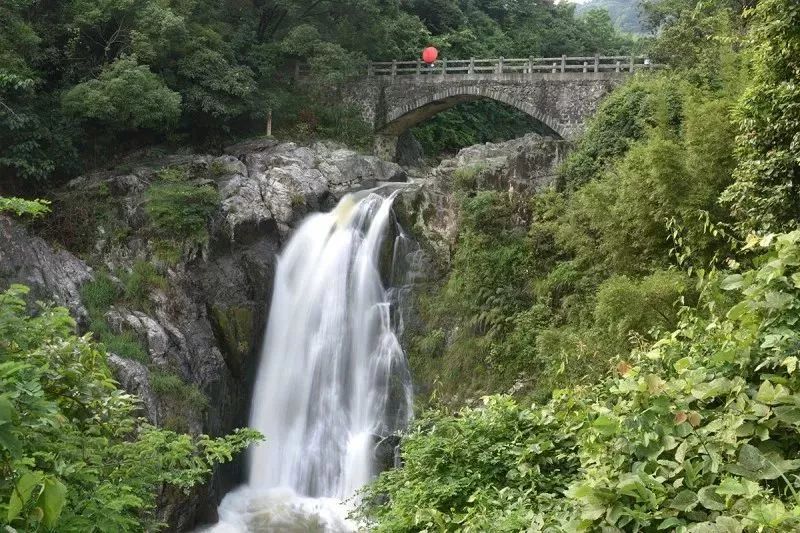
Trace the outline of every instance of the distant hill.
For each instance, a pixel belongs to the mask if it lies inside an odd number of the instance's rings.
[[[589,10],[598,8],[608,10],[612,20],[615,25],[619,30],[631,33],[644,33],[645,31],[639,20],[639,0],[591,0],[582,4],[578,4],[576,10],[579,15]]]

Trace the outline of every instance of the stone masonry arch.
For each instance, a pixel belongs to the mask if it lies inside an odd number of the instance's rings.
[[[564,138],[569,135],[558,123],[556,119],[548,115],[529,101],[519,97],[506,87],[488,87],[481,85],[465,85],[447,87],[433,93],[411,98],[406,103],[400,103],[388,110],[385,119],[385,125],[377,129],[377,133],[388,135],[399,135],[407,130],[460,103],[484,99],[489,99],[500,102],[515,108],[525,113],[540,122],[547,134],[553,137]]]
[[[395,158],[397,137],[410,128],[459,103],[487,98],[504,103],[522,111],[540,122],[545,133],[556,139],[575,140],[582,132],[588,118],[594,114],[602,98],[624,79],[626,74],[622,72],[602,71],[598,72],[509,73],[449,75],[425,74],[398,76],[366,76],[341,87],[339,97],[359,109],[363,117],[373,128],[376,134],[375,152],[385,158]]]

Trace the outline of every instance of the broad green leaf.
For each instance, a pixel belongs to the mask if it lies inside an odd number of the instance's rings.
[[[48,478],[45,481],[43,490],[38,502],[43,511],[43,520],[45,525],[50,528],[54,527],[60,515],[66,500],[66,487],[60,480],[53,478]]]
[[[658,526],[657,530],[665,530],[667,529],[672,530],[676,530],[677,526],[681,526],[685,524],[685,521],[680,519],[676,517],[669,517],[661,522]]]
[[[726,506],[723,500],[716,492],[717,487],[713,486],[702,487],[698,492],[698,498],[702,506],[710,510],[717,511],[725,509]]]
[[[749,499],[753,497],[759,493],[760,489],[759,485],[752,481],[745,479],[738,479],[729,477],[722,480],[720,484],[716,489],[717,494],[724,496],[743,496]]]
[[[772,409],[777,419],[786,424],[791,425],[800,425],[800,407],[796,406],[777,406]]]
[[[744,277],[740,274],[732,274],[723,279],[720,285],[721,289],[728,291],[737,289],[741,288],[744,284]]]
[[[698,495],[691,490],[685,489],[676,495],[669,503],[669,507],[675,509],[682,511],[687,511],[693,509],[699,502]]]
[[[13,405],[9,399],[5,396],[0,396],[0,425],[11,421],[14,411]]]
[[[42,482],[43,476],[42,472],[37,472],[25,471],[16,483],[14,488],[11,492],[10,499],[8,505],[7,522],[12,522],[20,513],[31,498],[34,488]]]
[[[766,379],[760,386],[755,398],[756,400],[769,405],[784,403],[791,400],[791,394],[787,389],[780,384],[773,386],[771,382]]]
[[[605,415],[601,415],[596,418],[592,424],[593,429],[594,428],[602,434],[607,435],[611,435],[615,433],[619,430],[619,424],[617,420],[609,416]]]

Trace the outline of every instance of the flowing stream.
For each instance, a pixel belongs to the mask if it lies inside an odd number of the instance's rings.
[[[395,194],[386,197],[367,191],[345,196],[332,212],[310,215],[295,232],[278,261],[268,323],[251,407],[250,426],[262,432],[267,440],[250,451],[247,485],[226,496],[219,508],[220,522],[212,531],[225,532],[350,532],[357,528],[346,516],[358,490],[375,475],[382,450],[382,440],[407,425],[411,410],[411,384],[405,356],[399,343],[392,308],[392,279],[397,277],[395,255],[402,239],[391,210]]]

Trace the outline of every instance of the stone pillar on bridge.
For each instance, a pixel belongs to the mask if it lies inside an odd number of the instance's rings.
[[[397,157],[398,136],[390,134],[379,133],[374,136],[373,153],[381,159],[389,161],[395,161]]]

